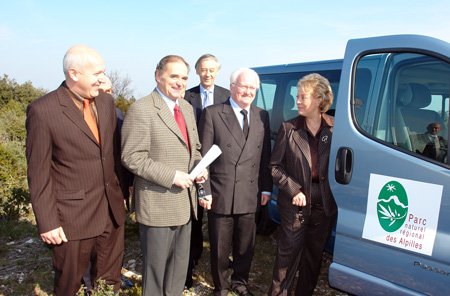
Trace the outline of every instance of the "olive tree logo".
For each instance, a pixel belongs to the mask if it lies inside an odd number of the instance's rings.
[[[408,200],[406,192],[403,186],[399,182],[395,181],[390,181],[383,186],[378,196],[377,209],[378,218],[380,225],[385,231],[389,232],[393,232],[397,230],[402,226],[406,219],[408,211]]]

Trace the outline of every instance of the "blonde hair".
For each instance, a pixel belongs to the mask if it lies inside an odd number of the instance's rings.
[[[305,76],[301,78],[298,82],[297,87],[305,89],[312,91],[312,96],[321,100],[319,106],[321,114],[329,110],[333,102],[334,97],[331,86],[328,80],[324,77],[317,73],[313,73]]]

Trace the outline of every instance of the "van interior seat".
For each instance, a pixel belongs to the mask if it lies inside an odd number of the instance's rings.
[[[283,119],[286,120],[292,119],[298,115],[298,110],[294,109],[293,109],[296,105],[296,100],[292,94],[286,94],[286,95],[283,108]]]
[[[441,123],[441,118],[437,112],[433,110],[423,109],[431,104],[431,91],[424,85],[416,83],[410,83],[407,87],[399,91],[400,112],[409,135],[411,143],[411,150],[414,152],[421,152],[425,145],[421,137],[427,130],[427,126],[431,123],[437,122]]]
[[[422,109],[430,105],[431,101],[431,91],[424,85],[416,83],[410,83],[407,88],[401,91],[399,99],[402,106],[401,111],[406,126],[411,133],[421,134],[426,132],[428,124],[435,122],[441,123],[441,119],[439,115],[436,111],[424,109]]]

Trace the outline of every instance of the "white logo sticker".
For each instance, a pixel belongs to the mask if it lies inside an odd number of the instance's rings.
[[[443,186],[434,184],[374,174],[371,173],[368,194],[368,201],[363,232],[363,238],[392,246],[427,255],[432,255],[433,248],[436,235],[443,188]]]

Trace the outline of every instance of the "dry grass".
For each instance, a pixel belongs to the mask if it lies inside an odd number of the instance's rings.
[[[51,252],[47,246],[41,242],[36,233],[36,226],[28,222],[9,224],[0,223],[0,295],[51,295],[53,284],[53,273],[51,265]],[[276,249],[275,233],[266,237],[258,235],[249,283],[249,289],[256,295],[265,295],[270,285],[274,258]],[[205,242],[203,255],[196,268],[194,275],[194,286],[189,291],[185,291],[184,296],[211,295],[213,291],[213,286],[210,274],[209,257],[209,245],[207,238],[206,223],[204,223]],[[134,273],[140,275],[142,268],[142,256],[140,250],[138,228],[135,223],[128,221],[126,227],[126,239],[124,267]],[[345,295],[328,287],[327,280],[327,268],[330,261],[330,256],[324,256],[324,266],[315,295]],[[133,280],[137,287],[122,290],[120,295],[139,295],[140,281]]]

